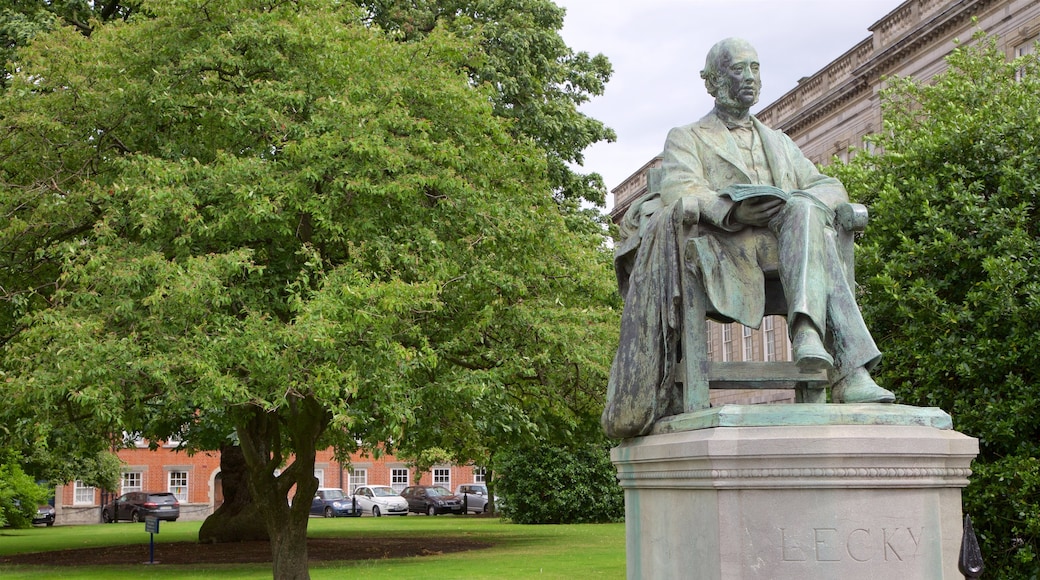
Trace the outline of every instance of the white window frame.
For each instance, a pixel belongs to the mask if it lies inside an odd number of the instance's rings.
[[[715,360],[715,355],[717,348],[714,330],[713,328],[716,323],[709,320],[706,326],[707,332],[707,339],[706,343],[707,355],[707,360]]]
[[[84,505],[95,505],[95,496],[96,488],[84,485],[82,481],[78,480],[75,480],[73,486],[73,505],[81,506]]]
[[[390,484],[393,489],[399,493],[410,485],[410,476],[408,468],[399,468],[391,468],[391,482]]]
[[[733,342],[732,323],[722,324],[722,361],[729,361],[731,358],[733,347]]]
[[[742,361],[751,361],[754,359],[753,344],[753,337],[752,328],[742,325]]]
[[[324,468],[314,468],[314,475],[318,482],[318,488],[325,488]]]
[[[179,502],[188,502],[189,494],[189,490],[190,472],[185,470],[171,470],[167,472],[167,491],[175,495]]]
[[[353,495],[357,488],[367,486],[367,468],[351,468],[348,474],[348,486],[350,495]]]
[[[121,475],[120,493],[124,494],[132,492],[138,492],[143,491],[143,473],[140,471],[124,471]],[[136,484],[132,481],[136,479]]]
[[[486,477],[487,471],[485,467],[481,466],[474,466],[473,471],[473,483],[486,483]]]
[[[774,361],[778,360],[777,337],[774,318],[773,316],[766,316],[763,320],[764,351],[764,361]]]
[[[431,473],[433,485],[439,485],[451,490],[451,469],[448,467],[434,467]]]

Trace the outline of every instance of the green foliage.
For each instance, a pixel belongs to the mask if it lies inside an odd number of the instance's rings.
[[[616,478],[616,470],[609,458],[609,444],[600,443],[577,446],[543,446],[519,447],[499,454],[496,460],[497,477],[495,493],[502,498],[502,513],[516,523],[524,524],[599,523],[621,521],[624,516],[624,502],[623,491]]]
[[[5,271],[10,338],[3,351],[3,393],[12,417],[46,417],[42,433],[24,428],[24,440],[51,441],[59,425],[76,426],[98,447],[125,432],[156,440],[176,433],[192,448],[217,448],[234,428],[265,506],[284,510],[287,490],[313,484],[314,450],[333,444],[341,453],[388,442],[415,453],[438,446],[461,458],[486,455],[496,442],[589,432],[596,421],[616,326],[616,303],[602,234],[570,227],[552,193],[544,149],[494,113],[491,89],[463,75],[478,43],[438,29],[416,42],[399,42],[364,22],[356,8],[317,0],[277,4],[240,0],[198,6],[159,0],[148,4],[150,17],[98,26],[88,37],[67,26],[39,35],[19,55],[19,70],[0,97],[0,202],[8,221],[0,226]]]
[[[583,163],[582,152],[593,143],[615,139],[615,133],[598,121],[579,112],[577,107],[593,96],[601,95],[612,72],[611,65],[605,56],[572,51],[560,37],[565,11],[550,0],[353,0],[367,11],[372,22],[408,41],[420,40],[438,27],[445,27],[459,36],[479,40],[479,57],[459,64],[474,82],[494,87],[493,99],[495,114],[511,120],[514,134],[531,138],[546,152],[550,182],[562,203],[571,211],[577,210],[576,201],[585,200],[601,206],[604,202],[606,190],[599,174],[582,174],[570,168],[569,163]]]
[[[871,138],[878,153],[860,153],[847,165],[833,168],[856,199],[869,205],[873,216],[856,256],[864,314],[885,356],[878,378],[908,404],[941,407],[952,414],[956,429],[979,438],[981,451],[964,498],[965,511],[972,516],[982,544],[988,574],[1003,578],[1036,578],[1040,553],[1040,426],[1035,419],[1040,411],[1040,300],[1040,147],[1035,137],[1040,131],[1040,65],[1035,54],[1008,62],[993,39],[977,36],[970,45],[959,47],[948,57],[949,69],[928,85],[908,79],[891,79],[883,97],[884,132]]]
[[[4,7],[0,9],[0,89],[6,87],[10,72],[17,68],[16,55],[17,49],[27,45],[38,34],[51,30],[60,25],[69,26],[86,35],[90,34],[97,23],[118,18],[127,18],[140,7],[140,0],[106,0],[102,1],[74,0],[7,0]]]
[[[0,527],[28,528],[31,524],[31,519],[36,514],[37,506],[46,503],[49,493],[47,489],[39,485],[28,475],[24,472],[20,464],[21,458],[18,454],[9,449],[0,449]]]

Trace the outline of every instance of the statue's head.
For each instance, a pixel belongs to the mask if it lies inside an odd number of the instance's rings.
[[[704,70],[700,72],[708,91],[716,100],[717,104],[727,108],[735,108],[748,109],[758,101],[761,85],[757,52],[746,40],[735,38],[728,38],[717,43],[709,50]]]

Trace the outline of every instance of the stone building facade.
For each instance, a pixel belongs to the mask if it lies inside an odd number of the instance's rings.
[[[886,78],[896,76],[926,81],[945,69],[945,58],[956,46],[956,42],[969,43],[975,31],[982,30],[998,37],[998,43],[1010,59],[1033,51],[1040,36],[1040,3],[1035,0],[908,0],[868,28],[871,34],[821,70],[801,79],[796,87],[757,113],[757,117],[769,126],[783,130],[799,145],[808,158],[819,164],[826,164],[836,157],[847,160],[851,149],[863,147],[863,136],[882,130],[879,92],[884,88]]]

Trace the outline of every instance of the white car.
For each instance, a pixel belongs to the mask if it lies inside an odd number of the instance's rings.
[[[389,486],[374,485],[358,487],[353,494],[362,513],[369,513],[373,516],[378,517],[385,515],[408,515],[408,504],[405,498],[401,497],[396,490]]]

